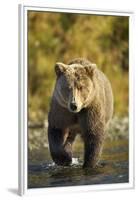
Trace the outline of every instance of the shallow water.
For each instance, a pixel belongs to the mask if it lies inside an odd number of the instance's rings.
[[[82,169],[83,157],[83,145],[80,139],[78,137],[73,148],[74,156],[72,165],[68,167],[63,167],[55,165],[52,161],[48,150],[48,146],[44,144],[44,147],[38,148],[32,151],[28,151],[28,158],[29,156],[28,165],[28,188],[35,188],[50,187],[65,186],[86,185],[99,184],[120,183],[124,183],[129,181],[128,170],[128,141],[126,137],[115,139],[117,140],[106,139],[101,159],[97,168],[95,169]]]

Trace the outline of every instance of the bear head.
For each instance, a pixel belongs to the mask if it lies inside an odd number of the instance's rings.
[[[96,64],[91,64],[83,66],[83,65],[77,63],[68,65],[61,63],[56,63],[55,67],[55,71],[57,76],[57,80],[55,88],[54,95],[59,104],[63,107],[68,109],[71,112],[76,113],[80,112],[83,108],[85,108],[91,103],[95,93],[93,80],[94,74],[96,68]]]

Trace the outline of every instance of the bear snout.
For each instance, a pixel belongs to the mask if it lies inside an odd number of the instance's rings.
[[[70,104],[70,108],[72,111],[76,111],[77,110],[77,106],[75,102],[71,102]]]

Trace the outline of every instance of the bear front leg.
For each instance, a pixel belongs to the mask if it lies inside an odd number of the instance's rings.
[[[96,109],[92,107],[91,109],[85,110],[82,111],[79,116],[79,123],[82,129],[82,136],[84,143],[84,162],[83,166],[84,168],[89,167],[94,168],[98,162],[102,149],[105,136],[105,122],[104,117],[101,113],[101,111]]]
[[[84,161],[83,168],[92,167],[90,168],[95,168],[97,163],[98,163],[99,159],[102,149],[104,138],[104,134],[105,133],[101,132],[97,134],[98,129],[96,132],[91,131],[85,132],[84,141]]]
[[[72,153],[71,146],[67,145],[66,147],[65,144],[64,145],[67,135],[68,137],[68,129],[64,130],[57,128],[48,127],[48,136],[50,152],[53,160],[57,165],[62,165],[66,166],[71,164],[72,160]]]

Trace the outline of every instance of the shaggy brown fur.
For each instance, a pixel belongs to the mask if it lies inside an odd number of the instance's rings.
[[[77,128],[78,128],[84,142],[84,162],[83,167],[95,167],[99,159],[101,152],[105,136],[105,131],[108,123],[112,116],[113,110],[113,98],[111,86],[108,80],[104,74],[99,70],[95,64],[93,64],[85,59],[79,58],[72,61],[67,65],[60,63],[56,63],[55,70],[57,75],[57,79],[51,103],[48,121],[49,122],[48,133],[49,144],[51,155],[55,163],[59,165],[69,165],[72,160],[72,144],[74,141],[76,134],[78,133]]]

